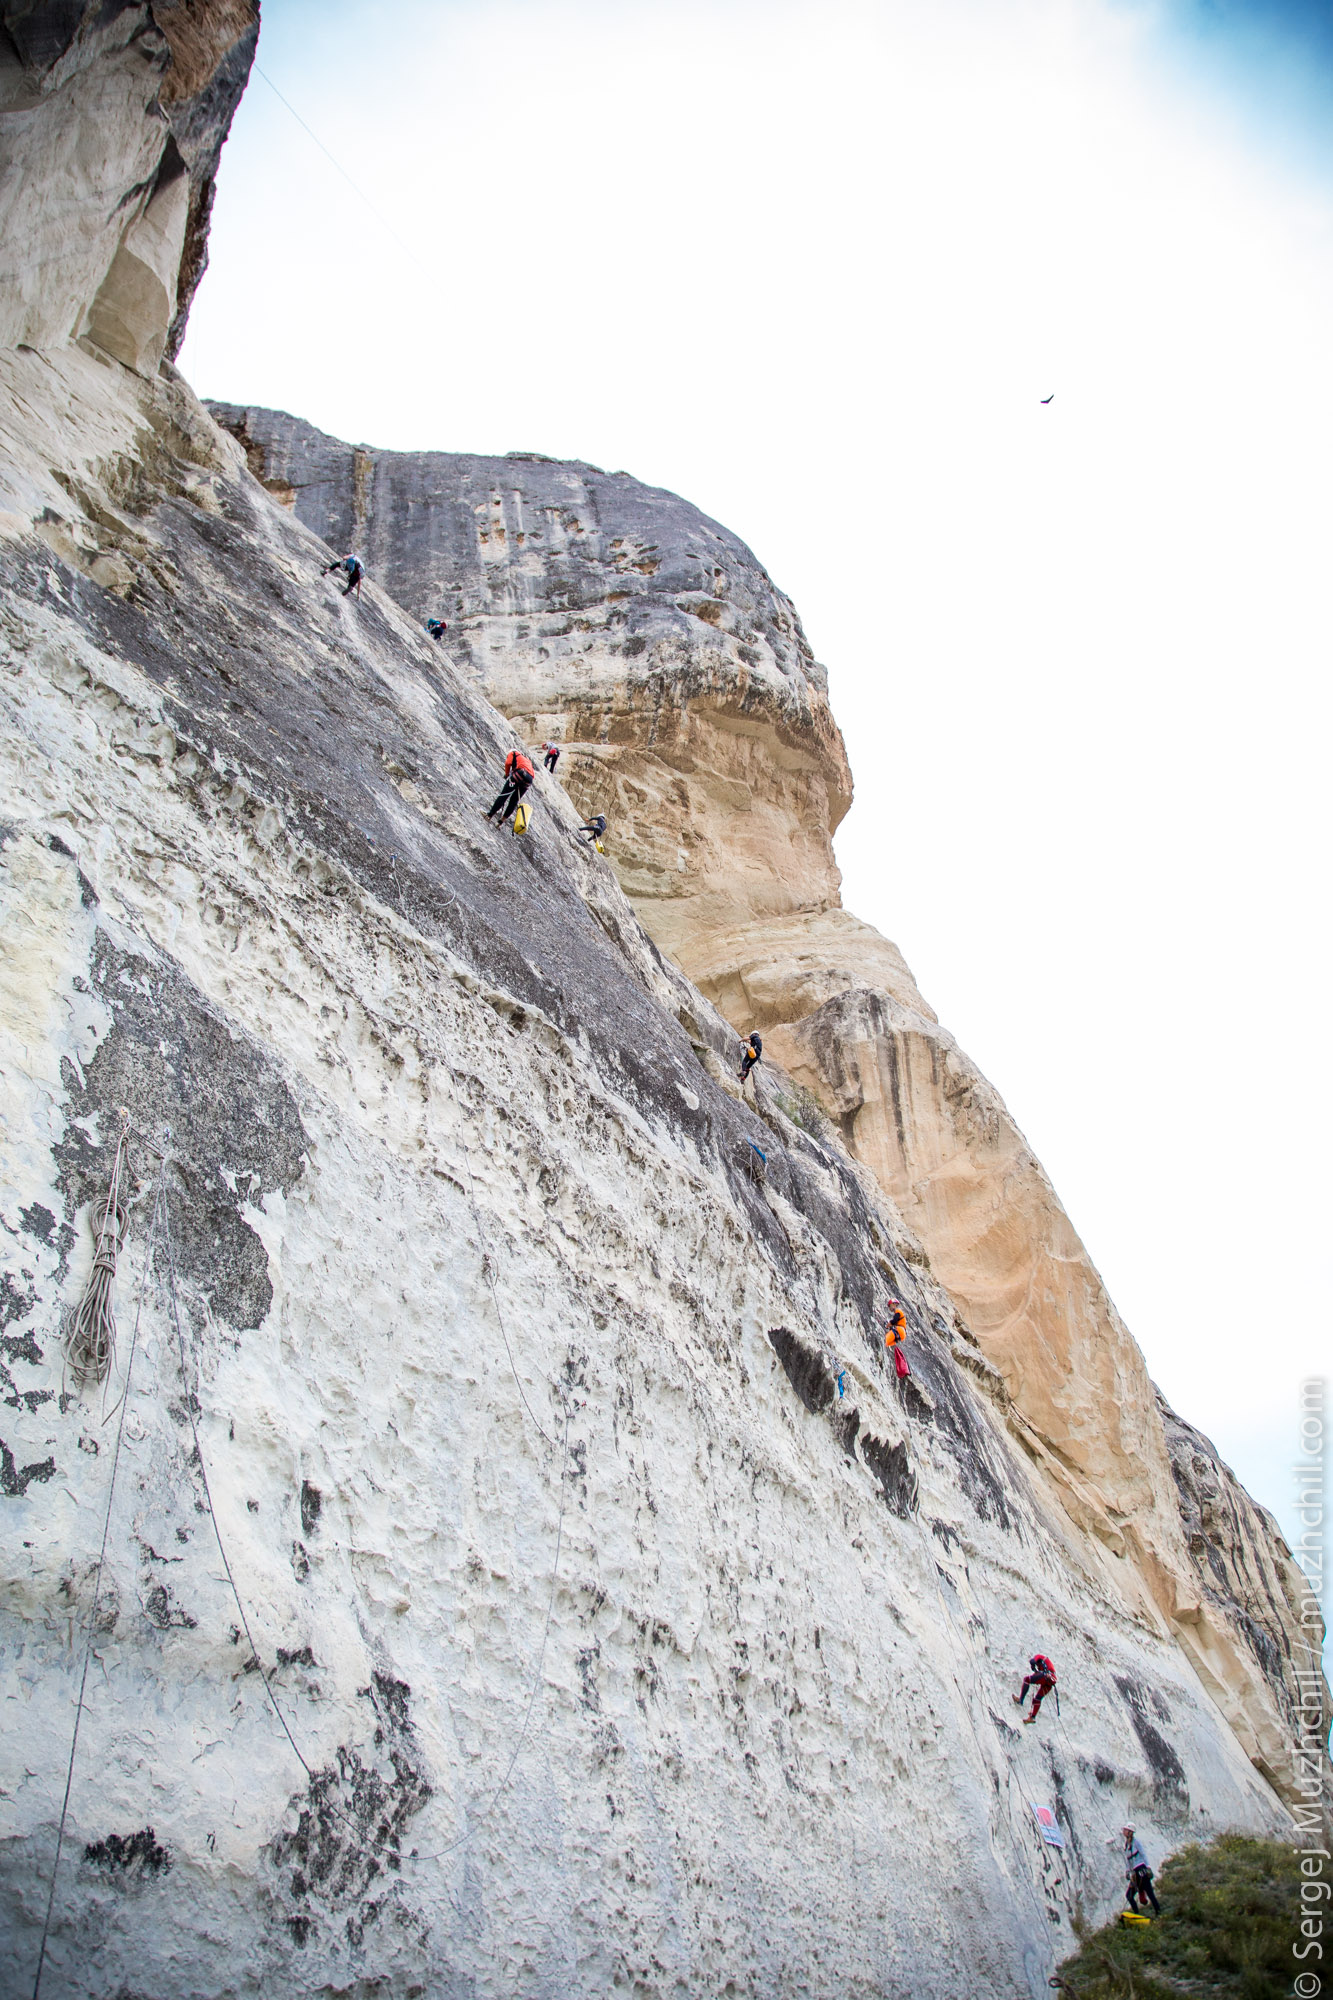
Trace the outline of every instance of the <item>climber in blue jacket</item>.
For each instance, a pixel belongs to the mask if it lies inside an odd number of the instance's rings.
[[[342,593],[346,596],[355,592],[359,599],[364,570],[360,559],[351,553],[340,559],[336,559],[324,568],[322,574],[327,575],[336,572],[345,573],[347,580]]]

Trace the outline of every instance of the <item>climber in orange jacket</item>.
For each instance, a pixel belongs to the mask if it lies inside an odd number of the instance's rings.
[[[1030,1657],[1029,1666],[1031,1670],[1023,1682],[1021,1691],[1012,1698],[1021,1706],[1030,1686],[1035,1689],[1031,1712],[1022,1719],[1029,1724],[1036,1721],[1042,1701],[1056,1686],[1056,1673],[1050,1658],[1039,1653]]]
[[[516,750],[509,753],[504,766],[504,784],[492,806],[485,814],[488,820],[494,820],[497,812],[500,816],[499,822],[502,826],[513,812],[535,778],[535,767],[523,751]]]
[[[885,1337],[885,1345],[892,1355],[896,1375],[900,1380],[909,1377],[911,1372],[903,1346],[907,1330],[907,1324],[901,1304],[895,1297],[888,1301],[889,1316]]]

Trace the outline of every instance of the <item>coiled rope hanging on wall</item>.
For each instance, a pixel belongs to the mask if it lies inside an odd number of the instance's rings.
[[[103,1383],[111,1371],[115,1350],[114,1291],[118,1256],[123,1244],[129,1217],[121,1198],[121,1185],[128,1148],[128,1111],[121,1110],[122,1126],[116,1145],[105,1207],[98,1232],[91,1274],[79,1302],[68,1317],[64,1341],[66,1365],[77,1389]]]

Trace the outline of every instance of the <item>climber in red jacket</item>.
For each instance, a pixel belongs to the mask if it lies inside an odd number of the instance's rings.
[[[501,826],[510,817],[535,778],[535,767],[523,751],[516,750],[509,753],[504,765],[504,783],[498,796],[485,816],[493,821],[498,812]]]
[[[1042,1701],[1056,1686],[1056,1674],[1051,1659],[1039,1653],[1030,1657],[1029,1666],[1031,1670],[1023,1682],[1021,1691],[1013,1697],[1015,1703],[1022,1705],[1030,1686],[1035,1689],[1031,1712],[1022,1719],[1029,1724],[1036,1721]]]

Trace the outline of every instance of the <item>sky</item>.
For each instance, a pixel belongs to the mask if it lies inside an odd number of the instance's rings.
[[[259,63],[224,154],[210,252],[180,365],[201,394],[285,408],[344,438],[384,447],[575,456],[679,492],[742,536],[796,603],[829,682],[856,778],[856,802],[836,841],[847,905],[897,941],[940,1016],[996,1085],[1043,1161],[1163,1390],[1292,1532],[1299,1381],[1328,1369],[1329,1060],[1326,829],[1333,420],[1333,8],[1232,0],[402,0],[369,16],[361,0],[264,0]]]

